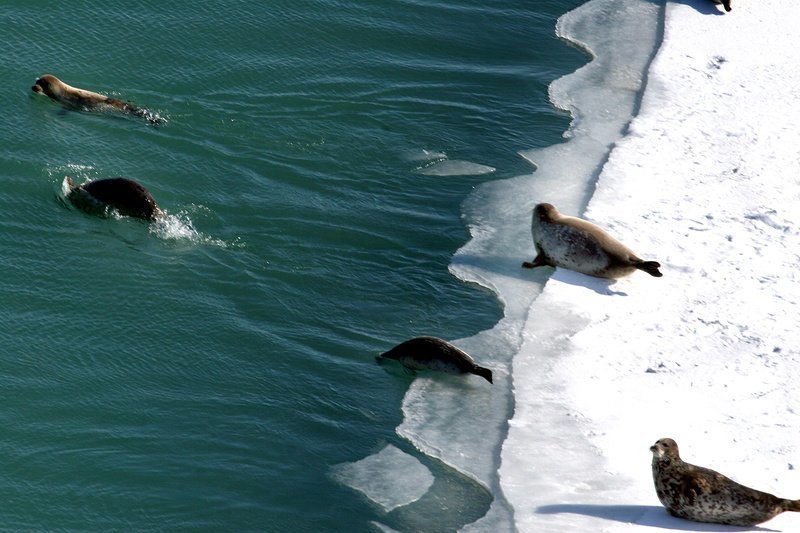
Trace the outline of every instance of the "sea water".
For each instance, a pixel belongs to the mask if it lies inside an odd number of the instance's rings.
[[[480,269],[486,265],[519,281],[516,264],[531,257],[496,257],[486,248],[471,256],[464,245],[472,235],[488,234],[483,183],[530,173],[534,167],[517,153],[558,143],[574,117],[551,103],[547,85],[584,64],[591,54],[556,37],[556,19],[582,2],[555,0],[522,7],[516,2],[365,1],[179,2],[73,2],[68,7],[40,2],[6,2],[0,22],[5,41],[0,214],[3,295],[0,373],[3,458],[0,517],[8,529],[206,529],[283,531],[366,530],[384,526],[399,530],[453,530],[477,521],[496,504],[496,456],[467,445],[456,453],[482,457],[476,469],[462,469],[433,447],[414,418],[430,416],[424,388],[449,385],[454,393],[478,402],[490,385],[480,380],[417,376],[375,364],[374,355],[413,335],[429,334],[460,342],[478,358],[496,362],[493,350],[508,358],[518,343],[512,328],[487,343],[468,340],[507,316],[509,301],[479,287],[498,288]],[[122,175],[146,185],[169,216],[152,225],[121,217],[100,218],[77,211],[64,199],[64,177],[79,181]],[[135,119],[70,111],[29,90],[37,75],[54,74],[69,84],[137,103],[167,119],[157,128]],[[358,488],[361,460],[378,455],[374,478],[398,466],[415,477],[402,480],[414,502],[394,493],[390,477],[379,502]],[[500,362],[495,388],[508,390],[508,371]],[[545,278],[535,276],[520,283],[533,294]],[[569,184],[576,199],[586,196],[586,185]],[[504,420],[492,420],[492,434],[502,436]],[[511,412],[513,399],[500,394],[501,409]],[[454,414],[444,410],[437,414],[445,423]],[[497,510],[507,527],[510,513]]]

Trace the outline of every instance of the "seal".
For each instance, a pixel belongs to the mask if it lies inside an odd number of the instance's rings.
[[[653,454],[652,467],[655,488],[659,499],[670,514],[677,517],[699,522],[715,523],[740,526],[752,526],[769,520],[785,511],[800,512],[800,500],[788,500],[744,486],[713,470],[684,462],[680,457],[677,443],[672,438],[662,438],[649,448]]]
[[[159,124],[165,121],[156,114],[144,109],[138,108],[132,104],[97,93],[73,87],[63,82],[55,76],[47,74],[36,79],[31,88],[33,92],[45,95],[67,107],[72,109],[94,111],[116,111],[146,119],[150,124]]]
[[[655,277],[661,277],[660,264],[655,261],[645,261],[636,256],[632,251],[599,227],[583,219],[561,215],[554,206],[548,203],[540,203],[533,209],[531,229],[537,255],[532,262],[524,262],[522,266],[528,268],[543,266],[561,267],[592,276],[612,279],[625,276],[637,270],[642,270]]]
[[[711,0],[716,4],[721,4],[724,8],[726,12],[730,12],[732,10],[731,5],[731,0]]]
[[[163,216],[164,212],[158,207],[154,199],[148,190],[136,181],[122,177],[103,179],[91,181],[76,186],[70,177],[66,177],[70,189],[66,196],[75,206],[89,213],[106,215],[108,208],[113,208],[122,215],[151,221]]]
[[[472,358],[466,352],[439,338],[427,336],[421,336],[405,341],[377,357],[379,363],[382,359],[392,359],[397,361],[410,371],[421,370],[434,370],[454,374],[464,374],[468,373],[480,376],[492,383],[492,373],[490,369],[478,366]]]

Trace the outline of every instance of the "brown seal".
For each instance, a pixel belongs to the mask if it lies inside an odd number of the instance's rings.
[[[45,95],[67,107],[80,110],[99,111],[113,110],[143,118],[153,125],[163,123],[164,119],[149,111],[137,107],[129,103],[93,92],[73,87],[63,82],[55,76],[47,74],[37,78],[34,84],[31,88],[34,92]]]
[[[466,352],[439,338],[427,336],[422,336],[405,341],[379,356],[378,361],[382,358],[396,360],[408,370],[412,372],[416,370],[435,370],[453,374],[463,374],[468,373],[480,376],[492,383],[492,373],[490,369],[478,366],[472,358]]]
[[[632,251],[599,227],[585,220],[562,215],[550,203],[539,203],[533,210],[531,230],[537,254],[533,262],[524,262],[522,267],[531,268],[542,266],[562,267],[588,275],[605,278],[618,278],[629,274],[638,269],[656,277],[663,276],[659,270],[660,264],[655,261],[645,261],[637,257]]]
[[[693,465],[681,460],[676,442],[668,437],[657,441],[650,449],[653,454],[652,467],[655,488],[659,499],[669,513],[677,517],[695,521],[742,526],[752,526],[769,520],[786,510],[800,512],[800,500],[788,500],[744,486],[711,469]]]
[[[163,211],[158,207],[154,199],[148,190],[136,181],[121,177],[96,180],[87,182],[76,186],[70,177],[66,177],[70,190],[66,197],[77,207],[92,214],[105,214],[110,206],[122,215],[139,218],[151,221],[163,215]]]

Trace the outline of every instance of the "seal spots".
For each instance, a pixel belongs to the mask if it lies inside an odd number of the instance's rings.
[[[142,118],[155,125],[165,122],[158,114],[139,108],[132,104],[97,93],[73,87],[63,82],[55,76],[47,74],[37,78],[31,88],[33,92],[47,96],[68,108],[86,111],[116,111]]]
[[[800,500],[788,500],[744,486],[713,470],[684,462],[680,457],[677,444],[672,438],[662,438],[649,448],[653,454],[652,467],[655,489],[659,499],[669,513],[677,517],[695,521],[742,526],[752,526],[769,520],[785,511],[800,511]]]
[[[540,203],[533,209],[531,231],[537,255],[532,262],[524,262],[522,266],[528,268],[543,266],[562,267],[588,275],[605,278],[618,278],[629,274],[639,269],[655,277],[661,277],[660,264],[655,261],[643,261],[636,254],[599,227],[585,220],[562,215],[550,203]]]
[[[148,190],[136,181],[120,177],[90,181],[76,186],[68,176],[67,181],[70,188],[67,197],[76,207],[93,214],[106,214],[108,208],[112,208],[122,215],[151,221],[163,215],[163,211],[158,207],[154,199]]]
[[[478,366],[472,358],[466,352],[443,340],[435,337],[423,336],[405,341],[377,357],[378,363],[383,359],[392,359],[397,361],[405,368],[412,372],[416,370],[429,370],[440,371],[453,374],[463,374],[468,373],[480,376],[492,383],[492,373],[490,369]]]

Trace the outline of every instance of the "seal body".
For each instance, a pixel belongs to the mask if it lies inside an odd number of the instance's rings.
[[[152,124],[158,124],[164,122],[158,115],[146,110],[137,107],[129,103],[90,91],[73,87],[63,82],[55,76],[47,74],[36,79],[31,89],[36,93],[45,95],[67,107],[80,110],[99,111],[117,111],[143,118]]]
[[[800,511],[800,500],[788,500],[744,486],[713,470],[684,462],[680,457],[677,444],[669,437],[657,441],[650,449],[653,454],[652,467],[655,488],[659,499],[669,513],[675,516],[693,521],[743,526],[752,526],[769,520],[785,511]]]
[[[439,338],[427,336],[422,336],[405,341],[379,356],[378,359],[383,358],[396,360],[408,370],[432,370],[455,374],[463,374],[468,373],[480,376],[492,383],[492,373],[490,369],[478,366],[472,358],[466,352]]]
[[[137,182],[126,178],[118,177],[91,181],[75,186],[71,179],[67,178],[70,190],[66,197],[77,207],[92,214],[105,214],[108,207],[115,209],[122,215],[149,220],[153,220],[163,214],[152,196],[147,189]]]
[[[639,258],[632,251],[599,227],[583,219],[561,215],[552,204],[540,203],[533,209],[531,231],[537,255],[533,261],[523,263],[523,267],[532,268],[543,266],[562,267],[588,275],[605,278],[618,278],[630,274],[636,270],[642,270],[657,278],[663,275],[659,270],[660,264],[654,261],[645,261]]]

